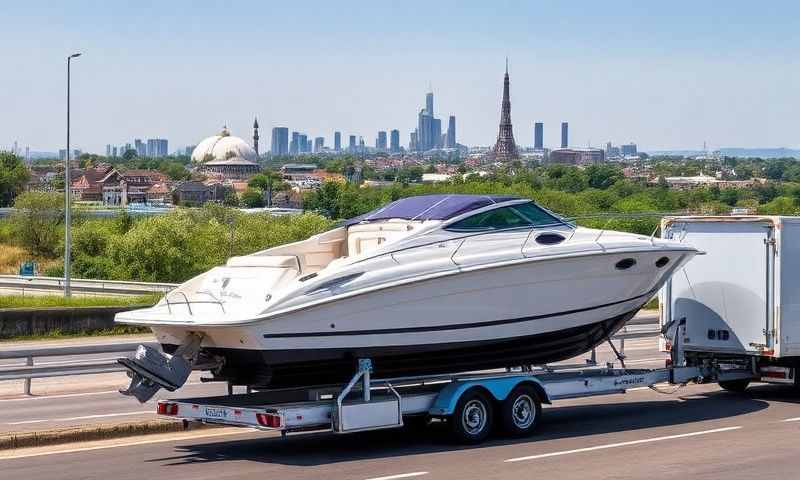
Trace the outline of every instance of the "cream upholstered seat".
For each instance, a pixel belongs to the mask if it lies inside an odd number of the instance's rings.
[[[348,255],[353,256],[376,248],[382,244],[401,236],[404,236],[413,228],[411,224],[406,221],[390,221],[386,222],[361,224],[349,226],[347,232]]]

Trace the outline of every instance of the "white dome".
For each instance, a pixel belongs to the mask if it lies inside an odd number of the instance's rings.
[[[258,157],[255,151],[249,144],[239,137],[231,136],[226,127],[220,134],[205,139],[198,144],[193,151],[191,157],[192,163],[204,163],[207,161],[221,161],[235,157],[239,157],[252,162],[258,162]]]

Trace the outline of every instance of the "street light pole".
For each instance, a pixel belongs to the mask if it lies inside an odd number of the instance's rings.
[[[67,298],[71,296],[70,278],[71,258],[71,187],[70,170],[71,166],[70,137],[70,68],[72,59],[80,56],[82,53],[76,53],[67,57],[67,112],[65,177],[65,241],[64,264],[64,294]]]

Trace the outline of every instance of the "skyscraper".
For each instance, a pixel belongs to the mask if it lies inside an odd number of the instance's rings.
[[[308,138],[306,134],[299,134],[298,137],[298,152],[301,153],[307,153],[311,151],[309,144]]]
[[[417,139],[417,150],[422,151],[430,150],[434,146],[433,133],[433,117],[427,111],[427,109],[422,109],[418,116]]]
[[[426,94],[426,110],[429,115],[433,116],[434,114],[434,95],[432,91]]]
[[[349,138],[349,146],[348,150],[351,152],[355,152],[356,148],[356,136],[354,135],[350,135]]]
[[[145,155],[149,157],[154,158],[164,157],[168,155],[168,141],[165,139],[148,139],[146,145],[146,151]]]
[[[394,153],[398,153],[400,150],[399,130],[393,129],[390,133],[390,152]]]
[[[535,122],[534,127],[534,150],[543,150],[543,123],[539,122]]]
[[[561,148],[567,148],[568,146],[568,122],[562,122],[561,127]]]
[[[314,141],[314,153],[321,153],[324,147],[324,137],[316,137]]]
[[[387,149],[387,135],[386,131],[379,131],[376,140],[375,148],[379,150],[384,151]]]
[[[497,141],[492,152],[492,156],[497,160],[505,161],[518,158],[518,154],[513,135],[513,129],[511,121],[510,86],[508,71],[508,62],[506,58],[506,68],[504,77],[503,92],[501,107],[501,117],[500,121]]]
[[[112,157],[112,146],[109,144],[107,144],[106,147],[106,157]]]
[[[456,119],[454,115],[449,116],[447,135],[446,148],[456,148]]]
[[[284,127],[273,127],[272,132],[271,151],[272,155],[287,155],[289,151],[288,139],[289,135],[288,128]]]
[[[135,139],[134,142],[134,147],[137,154],[137,156],[143,157],[147,155],[147,148],[145,143],[140,139]]]
[[[431,130],[432,144],[432,148],[439,148],[443,147],[442,136],[441,120],[432,117],[432,126]]]
[[[289,153],[293,155],[295,155],[299,152],[299,148],[300,146],[298,142],[299,140],[299,132],[293,131],[291,135],[291,140],[289,146]]]
[[[341,132],[337,131],[335,132],[334,133],[334,149],[337,153],[341,151]]]

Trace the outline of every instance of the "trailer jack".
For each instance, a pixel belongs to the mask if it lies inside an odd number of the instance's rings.
[[[183,342],[171,356],[145,345],[139,345],[133,357],[117,359],[119,363],[127,369],[127,375],[131,379],[128,388],[119,390],[122,394],[135,397],[140,403],[145,403],[150,399],[162,388],[170,391],[174,391],[181,387],[186,381],[198,356],[202,335],[191,334],[185,338]]]

